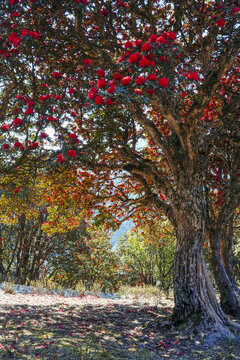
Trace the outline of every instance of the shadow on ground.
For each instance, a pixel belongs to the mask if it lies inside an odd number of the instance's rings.
[[[169,359],[211,359],[215,360],[240,359],[239,344],[230,339],[218,344],[214,349],[204,348],[189,335],[179,333],[171,327],[160,330],[155,323],[163,321],[171,314],[171,309],[161,302],[156,306],[150,306],[146,304],[136,303],[129,305],[118,304],[110,301],[107,305],[90,305],[92,304],[70,306],[65,304],[59,303],[49,306],[31,306],[27,305],[5,306],[0,306],[0,359],[14,359],[85,360],[112,359],[117,360],[130,359],[146,360]]]

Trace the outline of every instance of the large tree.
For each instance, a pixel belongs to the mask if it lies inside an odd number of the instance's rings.
[[[82,169],[80,182],[86,181],[86,169],[91,170],[92,189],[91,196],[108,199],[99,211],[107,208],[118,213],[119,219],[135,211],[151,209],[165,213],[174,226],[177,237],[174,274],[174,292],[175,304],[173,319],[177,322],[192,320],[206,329],[227,333],[229,328],[234,328],[218,304],[207,273],[202,251],[205,238],[206,214],[205,183],[211,167],[212,144],[218,140],[220,135],[219,129],[225,128],[229,113],[236,113],[238,95],[235,89],[222,88],[221,83],[232,74],[239,49],[237,18],[239,10],[234,1],[172,1],[168,3],[148,0],[127,1],[47,0],[6,0],[1,3],[2,36],[1,40],[2,90],[1,118],[3,122],[2,131],[2,170],[13,169],[18,163],[31,162],[35,152],[37,160],[47,158],[50,166],[71,166],[71,162],[77,162]],[[213,106],[220,108],[217,116],[209,116],[209,109]],[[49,149],[50,137],[56,146]],[[54,128],[54,134],[48,131],[49,127]],[[227,132],[223,138],[232,136]]]

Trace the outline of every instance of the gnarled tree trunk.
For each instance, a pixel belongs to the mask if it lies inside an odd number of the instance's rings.
[[[183,190],[182,188],[182,196],[174,206],[174,222],[177,238],[177,245],[175,257],[174,274],[174,294],[175,306],[173,314],[173,320],[178,323],[183,322],[187,322],[190,320],[197,325],[199,330],[203,329],[206,331],[216,331],[220,334],[229,334],[229,328],[235,328],[226,315],[225,315],[217,301],[214,291],[207,272],[203,254],[203,244],[205,240],[205,218],[206,220],[205,204],[202,196],[202,192],[201,188],[195,187],[188,188],[192,185],[186,182]]]

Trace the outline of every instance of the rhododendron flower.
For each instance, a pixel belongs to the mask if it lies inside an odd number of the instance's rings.
[[[31,115],[33,113],[33,109],[29,107],[30,108],[27,108],[25,113],[29,115]]]
[[[9,2],[11,6],[14,5],[14,4],[19,2],[19,0],[9,0]]]
[[[141,39],[137,39],[134,43],[134,44],[136,47],[140,47],[142,45],[143,41]]]
[[[125,76],[127,77],[123,77],[121,81],[122,86],[123,85],[127,85],[130,84],[132,80],[130,76]]]
[[[64,163],[65,161],[64,155],[63,154],[59,154],[61,155],[58,155],[58,160],[60,163]]]
[[[146,67],[150,65],[150,61],[145,57],[144,57],[140,60],[139,65],[139,67]]]
[[[7,131],[9,129],[9,125],[5,124],[3,124],[1,128],[3,131]]]
[[[14,32],[10,34],[8,38],[9,43],[10,42],[16,47],[20,44],[21,40],[21,38],[19,38],[17,33]]]
[[[36,103],[31,100],[29,100],[28,103],[28,107],[31,107],[35,105],[35,104]]]
[[[16,187],[14,191],[16,193],[18,193],[20,189],[19,187]]]
[[[156,39],[159,37],[155,34],[151,34],[153,35],[150,35],[149,40],[149,42],[153,42],[157,40]]]
[[[15,148],[19,148],[23,150],[24,148],[21,142],[17,141],[15,141],[14,146]]]
[[[117,80],[121,80],[122,79],[122,75],[118,73],[115,73],[113,76],[114,79]]]
[[[124,57],[122,56],[120,56],[117,61],[117,63],[122,62],[124,59]]]
[[[155,61],[154,60],[150,60],[149,63],[150,66],[155,67],[156,65]]]
[[[134,91],[136,94],[142,95],[144,93],[139,89],[135,88]]]
[[[221,28],[225,25],[226,21],[222,18],[220,18],[216,23],[216,25],[220,27]]]
[[[152,46],[148,43],[144,43],[142,46],[141,50],[144,51],[148,51],[152,49]]]
[[[30,33],[27,29],[23,29],[21,32],[21,35],[24,36],[30,35]]]
[[[107,89],[107,92],[111,94],[116,92],[116,88],[115,85],[113,85]]]
[[[102,9],[104,10],[101,10],[101,15],[105,16],[108,15],[108,11],[106,9]]]
[[[70,95],[75,93],[75,89],[74,88],[70,88],[68,91],[68,92]]]
[[[156,81],[157,79],[157,78],[156,74],[152,73],[147,76],[147,80]]]
[[[93,87],[89,90],[88,95],[88,99],[93,99],[97,96],[98,90],[94,87]]]
[[[103,69],[99,69],[97,72],[97,76],[100,77],[104,77],[105,75],[105,71]]]
[[[130,48],[128,47],[133,47],[133,43],[131,41],[127,41],[124,45],[125,49]]]
[[[69,133],[69,138],[72,139],[77,139],[77,135],[75,133],[71,133],[70,135]]]
[[[152,95],[156,92],[152,89],[146,89],[146,92]]]
[[[102,78],[99,79],[97,85],[99,89],[100,87],[100,89],[106,86],[106,80]]]
[[[165,77],[161,78],[160,78],[158,82],[159,85],[165,87],[167,87],[169,84],[169,80]]]
[[[47,95],[42,95],[38,98],[41,100],[45,101],[48,97]]]
[[[18,118],[15,118],[13,123],[15,127],[16,126],[22,125],[23,122],[22,119]]]
[[[196,72],[192,72],[188,74],[187,77],[188,80],[198,80],[199,78],[198,74]]]
[[[141,85],[145,83],[146,81],[146,79],[144,77],[140,76],[139,75],[136,79],[136,83],[137,85]]]
[[[5,149],[9,149],[10,147],[10,145],[8,144],[3,144],[2,148],[5,150]]]
[[[48,134],[44,132],[42,133],[40,134],[42,135],[40,135],[42,139],[43,139],[48,137]]]
[[[186,92],[182,91],[181,93],[183,100],[186,96]]]
[[[140,58],[140,53],[138,52],[136,53],[134,53],[129,56],[128,62],[130,63],[134,63],[138,62],[138,61]]]
[[[52,116],[50,116],[46,119],[48,119],[48,121],[52,121],[57,120]]]
[[[75,157],[76,157],[76,151],[74,150],[69,150],[68,152],[68,156]]]
[[[83,64],[87,66],[91,65],[91,63],[92,63],[90,59],[87,58],[83,60]]]
[[[62,96],[60,95],[56,95],[55,98],[55,100],[61,100],[62,98]]]
[[[111,98],[106,98],[105,102],[107,106],[108,105],[109,105],[113,103],[113,99]]]
[[[173,31],[169,31],[171,32],[167,33],[167,39],[176,40],[176,35]]]
[[[95,99],[95,103],[96,105],[100,105],[103,104],[104,100],[102,96],[98,95],[97,95]]]
[[[63,75],[59,72],[56,71],[52,73],[52,77],[59,78],[63,77],[61,76]]]
[[[162,62],[166,62],[167,60],[168,59],[164,56],[162,54],[159,58],[160,61]]]

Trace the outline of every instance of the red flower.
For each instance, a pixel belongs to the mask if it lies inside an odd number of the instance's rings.
[[[167,33],[167,39],[176,40],[176,35],[173,31],[169,31],[171,32]]]
[[[220,18],[216,23],[216,25],[220,27],[221,28],[225,25],[226,21],[222,18]]]
[[[136,53],[134,53],[129,56],[128,62],[130,63],[134,63],[138,62],[138,61],[140,58],[140,53],[138,52]]]
[[[64,155],[63,154],[59,154],[61,155],[58,155],[58,160],[60,163],[64,163],[65,161]]]
[[[188,80],[196,80],[196,82],[199,78],[198,74],[196,72],[192,72],[188,74],[187,77]]]
[[[29,107],[30,108],[27,108],[25,113],[29,115],[31,115],[33,113],[33,109]]]
[[[111,98],[106,98],[105,102],[107,106],[108,105],[109,105],[113,103],[113,99]]]
[[[21,32],[21,35],[24,36],[30,35],[30,33],[27,29],[23,29]]]
[[[137,85],[141,85],[145,83],[146,81],[146,79],[141,76],[140,76],[136,78],[136,83]]]
[[[136,47],[140,47],[142,45],[143,41],[141,39],[137,39],[134,43],[134,44]]]
[[[41,132],[41,138],[43,139],[48,137],[48,134],[43,132],[42,134]]]
[[[28,107],[31,107],[35,105],[35,102],[34,102],[30,100],[28,102]]]
[[[159,37],[155,34],[152,34],[149,38],[149,42],[153,42],[157,40],[156,39]]]
[[[55,100],[61,100],[62,98],[62,96],[60,95],[56,95],[55,98]]]
[[[90,59],[87,58],[83,60],[83,64],[87,66],[91,65],[91,63],[92,63]]]
[[[7,131],[9,129],[9,125],[5,124],[3,124],[1,128],[3,131]]]
[[[166,43],[166,41],[165,37],[161,36],[157,38],[156,41],[158,43],[163,44],[161,43]]]
[[[122,86],[123,85],[127,85],[130,84],[132,80],[130,76],[125,76],[127,77],[123,77],[121,81]]]
[[[15,118],[13,123],[15,127],[16,126],[22,125],[23,122],[22,119],[18,118]]]
[[[75,157],[76,157],[76,151],[74,150],[69,150],[68,152],[68,156]]]
[[[38,98],[41,100],[45,101],[48,97],[47,95],[42,95]]]
[[[52,77],[59,78],[63,77],[61,76],[63,75],[59,72],[56,71],[52,73]]]
[[[8,144],[3,144],[2,148],[5,150],[6,149],[10,148],[10,145]]]
[[[69,133],[69,138],[73,139],[77,139],[77,135],[75,133],[71,133],[70,135]]]
[[[48,121],[52,121],[56,120],[53,116],[49,116],[48,119]]]
[[[157,76],[153,73],[152,73],[147,76],[147,80],[156,81],[157,80]]]
[[[94,87],[92,87],[89,91],[88,95],[88,99],[93,99],[97,96],[98,90]]]
[[[106,76],[105,75],[105,71],[103,69],[99,69],[97,72],[97,76],[100,77]]]
[[[125,49],[130,48],[128,47],[133,47],[133,43],[131,41],[127,41],[124,45]]]
[[[99,79],[97,85],[99,89],[100,87],[100,89],[106,86],[106,80],[102,78]]]
[[[9,0],[9,2],[11,6],[15,4],[13,3],[18,3],[20,1],[18,0]]]
[[[20,190],[19,186],[18,188],[17,186],[14,191],[16,193]]]
[[[117,73],[113,75],[113,78],[116,80],[121,80],[122,79],[122,75],[118,73]]]
[[[142,95],[144,93],[139,89],[135,88],[134,91],[136,94]]]
[[[144,43],[142,46],[141,50],[144,51],[148,51],[152,49],[152,46],[148,43]]]
[[[144,57],[140,60],[139,65],[139,67],[146,67],[150,65],[150,61],[146,58]]]
[[[70,95],[75,93],[75,89],[74,88],[70,88],[68,91],[68,92]]]
[[[107,92],[111,94],[116,92],[116,90],[115,85],[110,86],[107,90]]]
[[[21,40],[21,38],[19,38],[17,33],[14,32],[10,34],[8,38],[9,43],[10,42],[16,47],[20,44]]]
[[[23,143],[18,142],[20,141],[15,141],[14,146],[15,148],[19,148],[23,150],[24,148],[22,144]]]
[[[158,82],[159,85],[165,87],[167,87],[169,84],[169,80],[165,77],[161,78],[160,78]]]
[[[102,96],[98,95],[99,96],[96,96],[95,100],[95,104],[98,105],[99,105],[103,104],[104,100]]]
[[[160,61],[163,62],[167,61],[167,58],[165,56],[161,55],[159,58]]]

